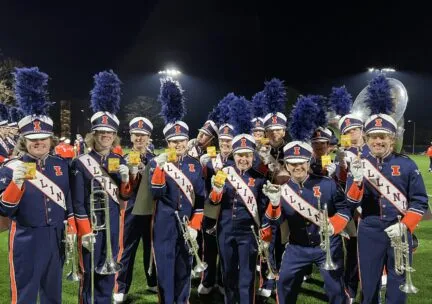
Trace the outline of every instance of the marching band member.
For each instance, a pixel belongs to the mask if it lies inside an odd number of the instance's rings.
[[[91,303],[92,299],[96,303],[110,303],[115,281],[114,274],[99,274],[98,269],[103,266],[107,258],[107,246],[111,245],[112,254],[115,262],[119,248],[119,220],[120,210],[123,206],[123,200],[127,199],[132,190],[129,174],[129,170],[121,156],[112,152],[113,147],[120,142],[116,134],[119,126],[119,121],[115,114],[119,110],[120,96],[120,81],[115,73],[111,71],[104,71],[94,75],[95,85],[91,93],[91,107],[95,113],[91,116],[92,132],[86,136],[87,145],[93,149],[89,152],[80,156],[72,161],[72,196],[78,231],[80,248],[79,249],[80,264],[82,273],[80,284],[80,303]],[[90,197],[93,186],[97,186],[106,191],[110,226],[95,235],[91,231],[97,227],[91,227],[88,222],[91,217],[95,218],[92,224],[99,225],[107,221],[101,211],[90,215],[91,203]],[[107,244],[107,233],[110,234],[111,244]],[[104,208],[96,201],[95,208]],[[90,261],[93,254],[94,262]],[[94,293],[92,293],[92,284],[94,288]]]
[[[219,289],[223,295],[224,292],[221,269],[221,265],[217,266],[217,261],[218,251],[216,235],[216,221],[219,215],[220,208],[217,207],[207,201],[204,208],[203,230],[204,240],[203,260],[207,263],[208,267],[204,272],[198,290],[198,294],[209,294],[214,287]],[[219,128],[219,146],[220,152],[215,157],[211,158],[209,157],[204,170],[205,174],[206,187],[207,193],[211,193],[211,179],[215,176],[217,172],[227,166],[232,166],[234,163],[232,157],[232,141],[234,137],[234,127],[228,123],[224,123]]]
[[[132,175],[138,174],[138,178],[134,179],[138,185],[134,194],[125,204],[125,209],[121,210],[120,219],[120,250],[118,261],[122,264],[122,268],[116,277],[114,299],[117,303],[121,303],[125,300],[131,286],[135,257],[141,238],[143,242],[143,255],[144,269],[148,290],[155,293],[157,292],[156,271],[149,272],[151,260],[151,225],[153,209],[153,203],[148,186],[149,184],[148,176],[149,172],[146,167],[154,156],[147,148],[153,127],[152,123],[145,117],[135,117],[130,121],[129,125],[131,141],[133,145],[131,152],[125,156]],[[137,213],[134,209],[136,204],[140,211]]]
[[[8,112],[7,106],[1,103],[0,104],[0,164],[4,162],[9,156],[11,154],[10,152],[10,148],[9,144],[6,139],[8,132],[7,126],[9,117]]]
[[[168,153],[163,153],[156,157],[150,162],[151,169],[151,190],[156,204],[153,219],[153,249],[157,273],[159,298],[160,303],[170,303],[187,304],[189,298],[191,283],[192,257],[189,251],[189,245],[196,240],[197,234],[201,227],[205,194],[203,171],[199,161],[187,154],[188,130],[187,124],[180,120],[185,113],[183,92],[178,82],[169,78],[161,79],[161,92],[159,99],[162,104],[162,114],[165,119],[166,125],[163,132],[169,148],[175,150]],[[188,225],[183,222],[184,216],[188,218]],[[187,244],[185,237],[190,239]]]
[[[261,227],[261,219],[267,203],[267,199],[262,193],[262,188],[265,182],[265,177],[257,171],[252,168],[253,156],[255,149],[255,142],[253,137],[249,135],[251,124],[250,117],[247,113],[248,101],[241,97],[230,106],[231,121],[234,125],[234,131],[241,133],[232,139],[232,145],[235,165],[225,167],[221,170],[228,175],[227,180],[224,184],[216,183],[216,176],[211,179],[212,190],[210,194],[211,203],[221,205],[217,225],[217,237],[225,290],[225,303],[254,303],[255,293],[255,273],[257,258],[257,243],[253,233]]]
[[[202,155],[206,153],[206,148],[213,145],[213,141],[217,141],[218,129],[214,121],[208,119],[204,124],[199,130],[198,135],[196,139],[191,139],[188,143],[188,155],[195,158],[199,160]]]
[[[304,141],[309,137],[315,127],[313,123],[314,113],[318,113],[316,106],[310,99],[304,97],[299,99],[293,111],[293,116],[290,128],[290,134],[295,141],[288,143],[284,148],[285,167],[290,173],[290,180],[277,189],[272,184],[265,188],[264,192],[269,198],[271,203],[267,208],[266,217],[273,222],[279,223],[287,218],[290,231],[289,242],[285,249],[277,283],[277,296],[279,303],[296,303],[306,268],[313,263],[321,267],[327,264],[326,253],[321,247],[321,234],[324,238],[327,229],[329,240],[326,246],[337,268],[333,270],[319,269],[324,280],[324,287],[330,303],[345,303],[347,299],[344,293],[343,284],[343,250],[341,238],[339,234],[343,229],[350,219],[350,212],[342,191],[333,180],[327,177],[309,174],[310,163],[312,155],[312,147]],[[328,219],[324,218],[323,212],[328,212]],[[262,234],[268,237],[268,232]]]
[[[50,147],[54,146],[53,137],[53,122],[46,114],[50,104],[45,100],[48,75],[39,71],[38,68],[18,68],[14,74],[16,86],[15,91],[18,103],[26,116],[18,122],[21,136],[16,148],[21,152],[21,156],[6,162],[0,170],[0,190],[1,196],[0,211],[8,216],[11,220],[9,239],[9,261],[11,292],[11,303],[36,303],[39,296],[40,303],[62,303],[62,274],[64,258],[64,221],[68,220],[68,234],[76,233],[75,222],[70,198],[69,175],[69,169],[66,161],[58,157],[49,155]]]
[[[345,189],[349,164],[356,159],[369,153],[369,149],[365,143],[363,137],[363,122],[361,118],[349,112],[352,106],[352,98],[344,86],[337,88],[333,88],[331,93],[330,102],[335,104],[337,109],[336,113],[342,116],[339,120],[338,125],[341,136],[349,136],[349,142],[340,141],[343,148],[337,151],[335,161],[337,165],[336,174],[338,183]],[[359,278],[357,248],[357,227],[359,216],[357,209],[352,210],[352,220],[348,223],[346,231],[349,235],[345,240],[346,258],[344,279],[345,285],[345,289],[350,298],[350,302],[353,303],[357,294]]]
[[[386,265],[387,271],[386,303],[406,303],[406,294],[398,287],[405,283],[405,275],[396,274],[394,250],[391,246],[392,241],[401,240],[403,234],[407,231],[409,251],[409,261],[411,261],[412,243],[412,234],[428,207],[428,200],[423,180],[416,165],[409,157],[393,152],[397,127],[395,120],[389,115],[394,107],[392,101],[390,86],[387,78],[383,75],[379,75],[369,83],[367,102],[371,111],[371,116],[366,120],[365,125],[366,142],[370,150],[369,154],[350,163],[350,172],[347,182],[347,198],[356,205],[362,208],[361,219],[358,226],[358,250],[360,277],[362,289],[362,303],[378,303],[382,271]],[[397,216],[403,217],[401,222]]]

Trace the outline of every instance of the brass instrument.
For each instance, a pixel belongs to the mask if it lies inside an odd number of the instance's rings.
[[[187,217],[185,216],[184,216],[182,221],[179,216],[179,215],[177,210],[176,209],[175,214],[177,220],[187,247],[190,254],[194,256],[196,261],[196,265],[193,270],[196,273],[200,273],[207,269],[208,266],[207,263],[203,262],[200,258],[198,254],[198,250],[199,248],[196,239],[192,238],[188,230],[189,221]]]
[[[70,262],[71,264],[71,272],[67,275],[66,279],[70,281],[79,281],[80,279],[76,262],[77,255],[76,248],[77,242],[77,238],[76,234],[72,234],[71,237],[73,238],[68,238],[68,232],[67,234],[68,226],[68,221],[66,220],[62,223],[64,223],[64,232],[65,254],[65,263],[67,266]]]
[[[91,303],[94,303],[94,274],[95,272],[101,275],[111,275],[116,273],[121,270],[122,265],[113,259],[111,240],[110,226],[109,197],[103,186],[106,182],[105,177],[101,176],[92,178],[91,182],[90,205],[90,215],[92,230],[95,235],[101,231],[105,231],[106,246],[106,258],[104,264],[100,267],[95,268],[94,245],[92,242],[91,253]],[[98,213],[102,213],[104,219],[98,222]]]
[[[400,237],[391,238],[391,245],[394,250],[394,254],[395,272],[399,275],[403,275],[405,272],[405,283],[399,286],[399,289],[405,293],[417,293],[418,289],[413,285],[411,273],[415,271],[415,270],[411,265],[409,258],[410,254],[408,239],[408,234],[407,229],[403,229],[400,234]],[[398,223],[401,224],[401,217],[402,216],[398,215]]]
[[[329,228],[329,224],[328,209],[327,204],[324,204],[324,207],[322,211],[321,208],[320,196],[317,197],[318,203],[318,209],[322,215],[320,231],[319,230],[320,238],[320,246],[322,250],[326,252],[326,258],[325,262],[321,267],[325,270],[335,270],[337,269],[337,265],[332,261],[331,256],[330,240],[331,232]]]
[[[265,241],[258,237],[255,231],[254,226],[255,225],[250,226],[258,246],[258,254],[261,258],[267,265],[268,270],[267,279],[272,280],[276,279],[276,274],[272,267],[269,256],[270,256],[270,254],[268,248],[265,244]]]

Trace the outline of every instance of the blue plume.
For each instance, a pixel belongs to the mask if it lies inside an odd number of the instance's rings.
[[[320,114],[321,109],[317,105],[310,96],[300,96],[297,100],[291,113],[291,120],[288,128],[290,135],[293,140],[309,141],[314,131],[319,125],[317,125],[317,119]]]
[[[91,97],[91,107],[94,112],[105,111],[110,113],[115,114],[119,111],[120,107],[121,87],[121,82],[117,75],[111,70],[99,72],[94,77],[94,87],[90,93]]]
[[[17,103],[24,115],[46,115],[52,103],[48,101],[47,85],[48,81],[48,76],[46,73],[40,72],[38,67],[34,67],[30,68],[16,68],[13,74],[15,83],[15,92]]]
[[[252,103],[253,117],[263,117],[268,113],[267,109],[267,105],[265,97],[265,93],[263,91],[256,93],[252,98]]]
[[[328,122],[327,118],[327,114],[326,114],[329,109],[329,105],[327,100],[324,96],[320,95],[308,95],[307,97],[311,99],[317,106],[319,110],[319,114],[316,118],[316,122],[317,126],[321,126],[323,127],[327,126]]]
[[[349,94],[345,86],[340,86],[342,87],[333,87],[330,96],[329,100],[331,107],[335,112],[338,115],[342,116],[346,115],[350,112],[352,105],[352,98],[351,94]]]
[[[12,122],[19,122],[24,116],[23,112],[17,107],[10,107],[9,110],[9,121]]]
[[[184,92],[179,83],[179,82],[169,77],[161,78],[161,84],[160,93],[158,99],[162,106],[160,114],[163,118],[166,124],[175,122],[182,119],[186,113],[185,100],[183,93]]]
[[[234,131],[237,135],[245,133],[250,134],[252,127],[252,121],[251,123],[252,115],[250,105],[251,103],[242,96],[232,101],[229,105],[229,110],[230,116],[229,123],[233,125]]]
[[[220,125],[226,123],[231,120],[230,119],[230,104],[239,98],[233,93],[231,92],[232,93],[228,93],[225,97],[221,99],[218,105],[219,109],[219,116],[218,125]]]
[[[1,103],[0,104],[0,121],[4,121],[9,119],[9,115],[7,106],[5,104]]]
[[[220,113],[220,109],[217,104],[208,115],[207,120],[212,120],[218,127],[219,125],[219,119]]]
[[[390,115],[394,112],[394,108],[393,103],[391,97],[390,85],[388,79],[382,74],[380,74],[370,81],[367,90],[367,97],[365,103],[369,106],[372,115],[381,113]]]
[[[274,78],[269,81],[265,83],[265,87],[263,91],[266,99],[267,109],[268,113],[284,112],[285,106],[287,100],[285,87],[282,81],[278,79]]]

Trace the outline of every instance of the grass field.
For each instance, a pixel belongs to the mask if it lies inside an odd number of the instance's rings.
[[[416,234],[420,242],[419,247],[414,256],[414,267],[417,271],[413,275],[414,284],[419,290],[418,294],[408,296],[408,303],[427,303],[432,297],[432,269],[429,264],[431,260],[432,252],[432,221],[422,221],[417,229]],[[145,277],[143,271],[142,254],[140,250],[137,255],[134,272],[134,279],[127,303],[157,303],[157,296],[146,293],[146,288]],[[0,293],[2,296],[0,303],[10,303],[9,280],[9,273],[7,249],[7,231],[0,234]],[[298,299],[298,303],[326,303],[324,293],[322,287],[323,283],[317,271],[314,271],[313,278],[310,283],[303,284],[302,292]],[[68,304],[77,304],[78,284],[64,280],[63,287],[63,303]],[[429,159],[425,156],[413,156],[423,175],[428,192],[432,194],[432,174],[428,173]],[[205,297],[199,297],[196,292],[196,288],[193,288],[190,302],[193,304],[204,303],[208,304],[213,303],[223,303],[222,297],[217,294],[211,294]],[[200,281],[193,281],[192,285],[196,287]],[[65,269],[65,273],[69,270],[70,269]],[[270,303],[275,303],[275,301],[270,301]]]

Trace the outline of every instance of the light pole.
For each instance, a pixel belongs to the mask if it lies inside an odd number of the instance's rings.
[[[159,71],[158,74],[161,75],[173,76],[173,77],[181,75],[181,72],[179,70],[175,69],[166,69]]]
[[[408,123],[413,123],[413,131],[412,146],[412,154],[415,154],[415,134],[416,126],[416,122],[412,120],[408,120]]]

